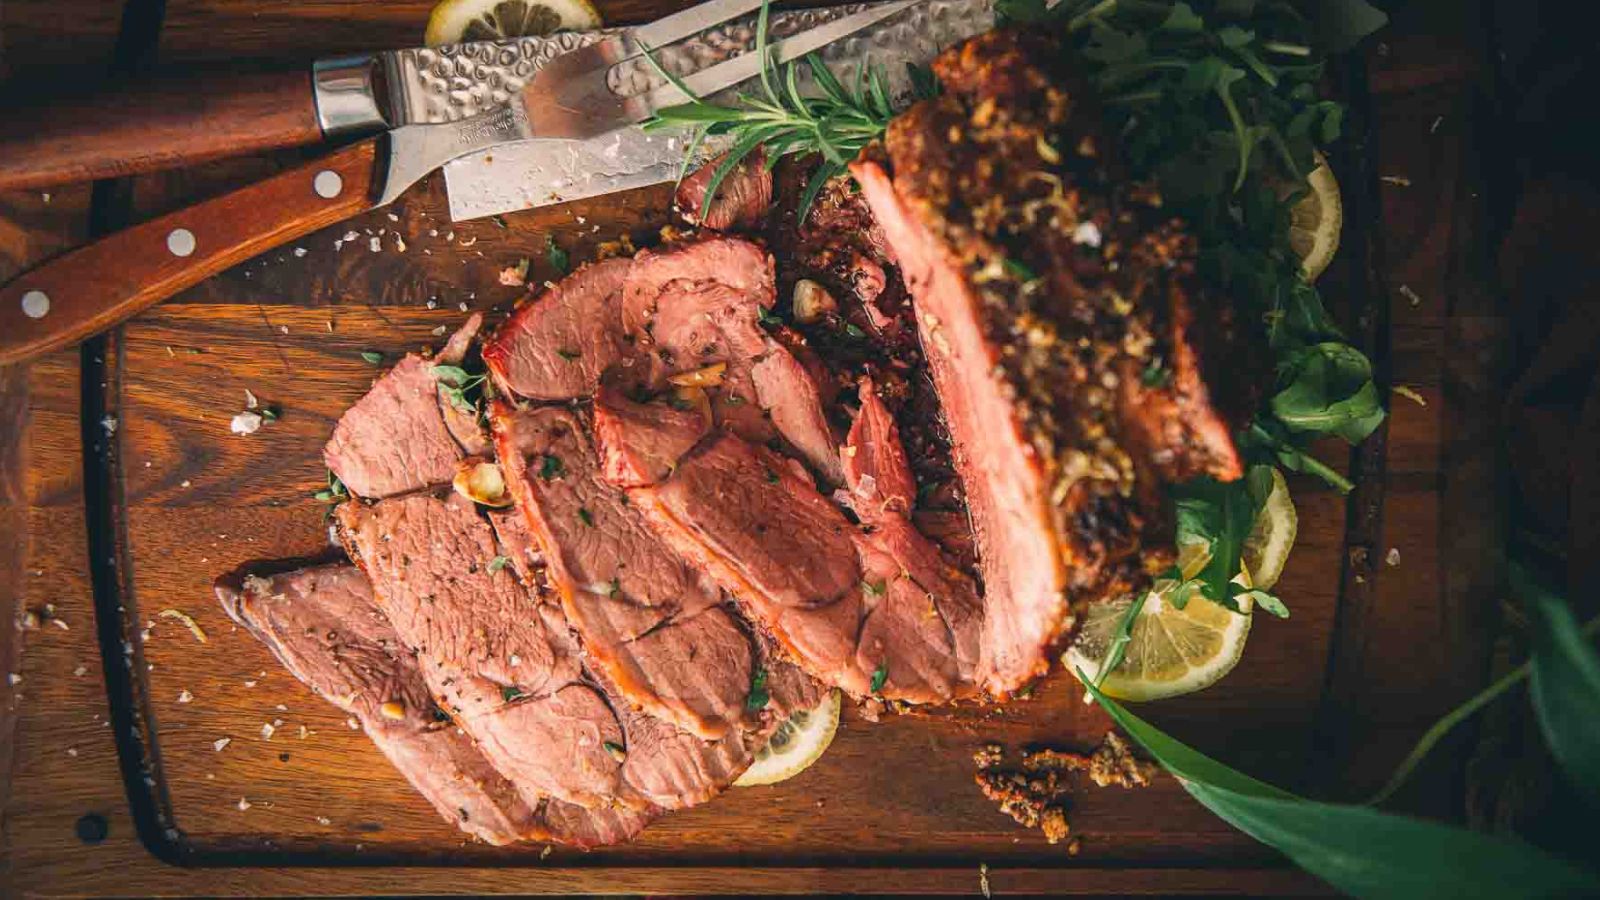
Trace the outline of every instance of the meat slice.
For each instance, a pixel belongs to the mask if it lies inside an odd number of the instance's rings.
[[[446,422],[431,361],[410,354],[377,380],[372,389],[342,415],[323,451],[325,464],[355,496],[381,498],[451,481],[457,463],[465,455]]]
[[[741,728],[756,662],[753,644],[722,606],[719,586],[688,565],[657,537],[621,490],[602,478],[600,459],[577,413],[555,407],[518,411],[497,404],[492,415],[500,455],[511,491],[544,552],[547,574],[569,621],[583,638],[591,661],[630,703],[698,737],[713,741]]]
[[[377,602],[405,645],[414,651],[430,689],[444,708],[477,742],[494,765],[521,788],[590,808],[610,805],[620,794],[620,766],[604,744],[621,742],[621,730],[606,702],[591,688],[579,684],[580,654],[558,609],[539,603],[508,570],[489,565],[502,551],[488,523],[460,496],[418,493],[370,504],[349,501],[335,512],[346,548],[372,581]]]
[[[704,201],[716,172],[726,162],[727,154],[720,155],[706,163],[681,181],[674,195],[674,208],[687,223],[719,231],[754,228],[759,225],[771,204],[773,193],[773,179],[763,151],[758,147],[726,173],[703,217]]]
[[[1205,297],[1196,284],[1194,240],[1162,210],[1157,192],[1114,171],[1116,146],[1097,130],[1069,74],[1054,70],[1062,54],[1045,38],[1002,30],[971,39],[941,54],[934,67],[946,91],[893,121],[881,147],[871,147],[851,166],[914,299],[919,334],[950,429],[957,472],[965,489],[985,591],[982,680],[997,695],[1015,690],[1048,668],[1049,647],[1072,622],[1071,607],[1134,588],[1167,562],[1161,549],[1171,543],[1159,502],[1161,482],[1204,473],[1223,480],[1240,477],[1241,463],[1231,437],[1245,402],[1233,402],[1208,364],[1203,338],[1231,341],[1231,311]]]
[[[268,575],[228,576],[218,582],[215,592],[228,614],[274,653],[295,678],[357,720],[378,748],[446,820],[487,843],[504,844],[519,840],[557,841],[586,847],[628,840],[647,824],[652,813],[610,809],[593,811],[548,799],[531,803],[435,705],[417,661],[376,605],[368,579],[352,564],[335,563]]]
[[[632,399],[622,387],[603,383],[594,403],[594,424],[599,443],[605,449],[604,476],[610,483],[624,487],[645,485],[664,479],[681,456],[688,452],[712,427],[709,402],[703,390],[695,388],[669,392],[643,402]]]
[[[483,347],[482,354],[499,387],[506,392],[538,400],[565,400],[593,395],[602,373],[629,352],[621,317],[621,294],[631,261],[619,258],[583,265],[547,291],[519,306]]]
[[[816,491],[809,477],[787,458],[725,432],[708,439],[682,459],[663,483],[629,490],[629,496],[671,546],[715,576],[800,665],[819,680],[857,695],[876,694],[909,702],[938,702],[973,694],[979,606],[973,585],[940,558],[937,550],[902,517],[890,517],[870,530],[862,530]]]
[[[663,373],[685,373],[720,363],[725,367],[711,399],[716,422],[748,440],[764,444],[777,435],[787,441],[827,484],[837,484],[841,478],[835,442],[820,404],[821,394],[814,375],[796,361],[790,350],[767,333],[759,324],[774,303],[773,259],[752,242],[719,237],[639,252],[624,287],[623,324]]]
[[[895,422],[879,394],[874,380],[869,375],[859,382],[860,410],[849,432],[842,453],[844,478],[851,507],[862,521],[872,523],[909,516],[915,503],[916,485]]]

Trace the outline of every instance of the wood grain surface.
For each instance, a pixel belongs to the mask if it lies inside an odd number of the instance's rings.
[[[1321,888],[1196,805],[1168,778],[1143,791],[1080,789],[1069,814],[1083,849],[1075,858],[1012,824],[973,787],[970,751],[982,740],[1092,747],[1107,723],[1061,675],[1050,678],[1029,702],[918,713],[870,724],[848,713],[832,751],[805,775],[775,787],[732,791],[701,808],[667,817],[633,845],[588,853],[466,844],[334,710],[288,676],[259,644],[231,625],[208,591],[213,576],[246,560],[315,554],[328,546],[321,506],[310,497],[325,477],[316,455],[335,418],[378,374],[361,352],[399,353],[434,343],[469,310],[504,310],[517,296],[496,274],[527,257],[535,279],[552,277],[543,249],[554,238],[578,260],[624,231],[644,233],[664,220],[667,192],[658,188],[478,222],[449,224],[440,182],[431,178],[390,208],[334,225],[221,273],[127,323],[106,346],[106,383],[83,384],[80,354],[57,351],[22,369],[0,369],[0,553],[0,597],[19,611],[53,606],[61,623],[19,633],[8,614],[0,658],[19,681],[3,686],[0,893],[8,896],[284,894],[920,892],[977,892],[981,863],[994,892],[1302,894]],[[1140,710],[1188,741],[1269,780],[1334,798],[1360,797],[1432,717],[1470,691],[1484,640],[1478,615],[1490,601],[1456,565],[1475,537],[1466,521],[1484,465],[1443,435],[1473,414],[1472,372],[1447,372],[1445,361],[1469,336],[1446,334],[1445,307],[1466,241],[1471,96],[1454,48],[1401,23],[1368,60],[1378,97],[1375,175],[1405,175],[1407,186],[1379,185],[1392,377],[1428,404],[1396,398],[1381,461],[1383,505],[1370,539],[1372,589],[1353,630],[1344,599],[1349,513],[1345,499],[1304,478],[1291,478],[1302,529],[1281,586],[1294,618],[1257,622],[1243,663],[1216,689]],[[427,3],[169,1],[161,48],[171,61],[224,54],[285,57],[402,42],[421,29]],[[88,554],[84,460],[114,451],[116,525],[128,541],[115,551],[134,653],[101,659]],[[176,832],[138,834],[129,799],[152,791],[138,771],[123,772],[106,704],[106,675],[126,665],[138,676],[155,794]],[[136,179],[130,196],[142,218],[301,162],[296,153]],[[31,195],[0,195],[0,254],[11,269],[82,239],[81,223]],[[248,389],[282,416],[249,437],[228,432]],[[1403,798],[1416,811],[1451,810],[1449,772]],[[666,8],[604,5],[610,22]],[[208,637],[201,644],[167,609],[191,615]],[[1320,454],[1343,469],[1346,453],[1331,443]],[[166,860],[151,849],[185,848]]]

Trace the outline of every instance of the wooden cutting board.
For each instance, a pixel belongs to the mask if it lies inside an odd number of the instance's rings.
[[[982,865],[994,890],[1286,893],[1317,885],[1192,802],[1171,778],[1139,791],[1082,787],[1068,813],[1082,846],[1076,857],[1013,824],[976,790],[970,753],[984,741],[1091,749],[1108,725],[1059,672],[1024,702],[889,716],[874,725],[849,712],[829,754],[806,774],[777,787],[735,790],[700,808],[667,816],[633,844],[591,852],[474,846],[432,810],[341,715],[294,680],[217,606],[208,587],[215,575],[250,560],[319,555],[327,550],[320,448],[335,420],[381,369],[362,357],[433,346],[471,310],[505,310],[518,296],[497,275],[526,257],[536,280],[555,276],[544,256],[550,239],[581,261],[602,241],[651,231],[666,221],[667,190],[652,189],[492,220],[450,224],[439,179],[431,179],[397,203],[240,266],[155,309],[84,352],[56,354],[25,371],[0,371],[0,530],[16,534],[0,587],[13,588],[20,609],[55,611],[37,630],[14,632],[4,646],[6,670],[19,676],[6,714],[3,892],[48,894],[711,892],[805,891],[976,892]],[[1437,624],[1473,586],[1474,568],[1454,563],[1475,532],[1442,516],[1485,501],[1441,479],[1443,416],[1471,419],[1472,405],[1442,410],[1438,360],[1450,352],[1451,336],[1405,326],[1419,311],[1402,298],[1391,309],[1375,256],[1376,182],[1371,145],[1352,144],[1339,161],[1351,226],[1326,292],[1380,363],[1435,406],[1405,402],[1356,462],[1360,488],[1350,501],[1305,478],[1291,478],[1301,537],[1279,587],[1294,617],[1257,621],[1243,663],[1214,690],[1140,711],[1206,751],[1275,782],[1338,798],[1360,796],[1426,720],[1459,691],[1483,640],[1470,619]],[[220,184],[266,173],[283,160],[254,160],[139,181],[133,207],[140,218]],[[281,415],[251,436],[229,432],[247,390]],[[169,24],[197,14],[192,4],[171,2]],[[1437,806],[1443,796],[1426,783],[1413,802]],[[625,10],[630,20],[662,13],[673,4]],[[1321,456],[1343,467],[1349,453],[1330,443]],[[1449,197],[1456,171],[1429,172]],[[1391,697],[1373,704],[1375,675]],[[224,15],[247,42],[255,33]],[[1416,655],[1389,663],[1395,647]]]

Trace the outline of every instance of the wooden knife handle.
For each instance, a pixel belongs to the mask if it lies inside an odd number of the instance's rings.
[[[377,138],[371,138],[272,178],[124,230],[55,258],[0,288],[0,366],[21,362],[33,356],[80,341],[110,327],[236,263],[367,209],[373,204]]]
[[[318,123],[310,72],[304,70],[244,73],[190,73],[182,77],[168,76],[110,89],[67,96],[29,97],[0,109],[0,190],[26,189],[161,170],[212,159],[319,142],[323,135]]]

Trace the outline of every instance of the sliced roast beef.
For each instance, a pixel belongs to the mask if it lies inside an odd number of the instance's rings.
[[[444,707],[479,744],[494,765],[522,788],[591,808],[609,805],[620,793],[620,766],[603,744],[620,740],[620,728],[605,701],[591,688],[577,684],[580,673],[579,651],[557,609],[537,602],[509,571],[489,565],[502,551],[490,527],[462,497],[418,493],[371,504],[348,502],[336,511],[346,548],[372,581],[378,603],[406,645],[415,651],[430,688]],[[563,752],[549,753],[552,740]]]
[[[1116,146],[1098,131],[1069,75],[1054,70],[1062,56],[1045,39],[997,30],[942,53],[935,66],[945,90],[941,97],[919,103],[892,123],[881,148],[869,148],[852,168],[914,296],[920,336],[951,431],[957,470],[965,487],[986,593],[983,681],[997,694],[1017,689],[1047,668],[1049,646],[1072,621],[1068,607],[1130,589],[1163,562],[1157,548],[1170,544],[1158,502],[1160,480],[1205,473],[1224,480],[1240,476],[1227,409],[1244,408],[1209,392],[1195,318],[1225,338],[1231,327],[1227,306],[1206,298],[1194,282],[1194,241],[1161,210],[1155,191],[1114,174]]]
[[[410,354],[376,381],[375,386],[341,417],[324,449],[324,462],[355,496],[381,498],[451,481],[457,463],[465,455],[444,418],[432,362]]]
[[[910,702],[937,702],[971,695],[976,690],[977,642],[980,611],[974,586],[897,512],[863,530],[817,492],[809,476],[788,458],[724,432],[708,438],[678,462],[665,482],[627,492],[660,534],[682,554],[710,571],[753,617],[805,669],[820,680],[860,696],[873,693]]]
[[[573,627],[582,635],[591,661],[630,703],[701,738],[715,740],[742,728],[756,662],[753,644],[721,605],[722,594],[714,582],[690,567],[656,536],[622,491],[602,478],[600,459],[577,413],[553,407],[518,412],[497,404],[493,416],[499,451],[512,491],[545,552],[547,574]]]
[[[624,281],[631,264],[628,259],[609,259],[580,267],[549,290],[523,303],[484,345],[482,355],[497,383],[505,392],[540,400],[563,400],[593,395],[602,373],[630,351],[622,325],[620,302]]]
[[[681,181],[674,195],[674,206],[680,216],[689,223],[720,231],[757,227],[772,202],[773,182],[764,152],[759,148],[726,171],[707,208],[705,199],[718,170],[726,164],[727,154],[720,155],[709,161]]]
[[[681,456],[688,452],[712,427],[709,399],[702,388],[683,388],[635,401],[621,385],[603,383],[594,403],[594,425],[600,445],[605,449],[604,476],[612,484],[625,487],[646,485],[664,479]]]
[[[231,576],[218,581],[217,594],[227,613],[272,651],[293,675],[343,711],[355,717],[378,748],[447,821],[491,844],[522,840],[542,840],[590,846],[631,839],[649,820],[650,811],[588,810],[550,799],[529,801],[435,705],[415,657],[376,606],[368,579],[355,567],[340,562],[270,575]]]
[[[710,398],[717,423],[754,442],[763,443],[781,435],[827,484],[837,484],[841,477],[834,438],[820,406],[821,394],[812,374],[796,361],[789,349],[769,335],[759,323],[774,303],[773,259],[754,243],[721,237],[639,252],[624,287],[624,326],[666,373],[704,372],[707,366],[721,366]]]
[[[850,505],[863,522],[876,523],[892,517],[903,518],[910,515],[916,495],[916,485],[893,418],[879,395],[874,380],[868,375],[859,384],[860,410],[848,434],[841,456]]]

